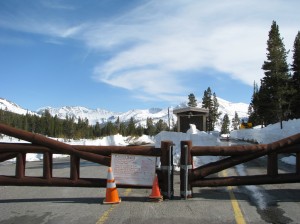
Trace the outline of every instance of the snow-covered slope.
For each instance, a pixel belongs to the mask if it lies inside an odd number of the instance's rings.
[[[247,141],[251,141],[256,142],[260,144],[266,144],[277,141],[286,137],[300,133],[300,119],[292,119],[294,120],[283,121],[283,125],[282,130],[280,124],[280,123],[271,124],[263,128],[261,128],[261,126],[254,127],[253,129],[244,129],[236,130],[231,132],[230,137],[233,138]]]
[[[46,107],[45,107],[38,109],[37,114],[41,114],[45,112],[47,109],[52,116],[57,116],[59,117],[57,118],[64,119],[68,116],[69,117],[74,117],[77,121],[79,118],[83,119],[87,118],[89,120],[89,124],[93,125],[97,122],[101,123],[105,123],[109,121],[114,121],[115,117],[118,117],[118,113],[116,113],[101,109],[94,109],[96,110],[85,108],[86,107],[76,106],[71,107],[69,106],[66,106],[58,108]]]
[[[7,111],[13,112],[17,114],[26,115],[27,113],[32,115],[37,113],[35,113],[22,108],[18,105],[17,104],[3,98],[0,98],[0,109]]]
[[[145,126],[147,118],[153,118],[154,123],[160,119],[164,120],[166,123],[168,120],[168,109],[153,108],[149,109],[134,109],[123,113],[117,112],[113,112],[105,110],[99,109],[90,109],[83,107],[72,107],[64,106],[66,107],[57,108],[45,107],[38,110],[38,113],[41,114],[46,110],[48,110],[52,116],[56,115],[60,118],[65,120],[66,116],[70,117],[74,117],[76,119],[80,118],[83,119],[87,118],[90,124],[96,124],[96,122],[103,123],[110,122],[108,121],[115,122],[119,117],[120,122],[124,122],[128,121],[132,118],[138,123]],[[176,119],[172,112],[172,108],[170,111],[170,119],[172,119],[172,116]]]
[[[162,108],[140,109],[133,109],[129,111],[123,113],[110,111],[101,109],[89,109],[85,107],[77,106],[65,106],[60,108],[44,107],[39,109],[36,113],[41,115],[45,110],[48,110],[52,116],[57,116],[62,119],[64,119],[68,116],[69,117],[74,117],[76,120],[80,118],[83,119],[87,118],[89,120],[89,124],[95,125],[97,121],[101,124],[109,121],[114,122],[119,118],[120,122],[124,122],[128,121],[132,118],[144,127],[146,124],[147,118],[152,118],[154,123],[155,123],[161,119],[167,123],[170,119],[171,126],[176,123],[177,117],[173,113],[173,109],[171,106],[168,113],[168,108],[160,109]],[[234,117],[235,112],[237,112],[240,118],[247,117],[248,104],[242,103],[233,103],[220,98],[218,98],[219,106],[219,110],[222,114],[220,120],[221,121],[223,117],[227,112],[230,120]],[[20,114],[24,114],[28,113],[35,114],[35,112],[28,111],[9,101],[4,99],[0,99],[0,109],[6,110]],[[185,107],[188,103],[184,102],[174,108]],[[219,130],[221,125],[216,125],[216,129]],[[201,102],[197,105],[201,106]]]
[[[217,97],[217,98],[219,105],[219,111],[223,112],[222,113],[221,117],[222,117],[227,113],[230,119],[234,117],[236,111],[240,118],[247,117],[248,117],[247,111],[248,113],[248,106],[250,105],[243,103],[233,103]]]

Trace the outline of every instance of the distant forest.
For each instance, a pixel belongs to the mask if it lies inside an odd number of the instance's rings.
[[[104,124],[99,124],[98,122],[94,125],[90,125],[88,119],[79,119],[76,121],[74,117],[66,117],[65,119],[61,119],[56,116],[52,117],[47,109],[41,116],[28,114],[22,115],[0,109],[0,123],[6,124],[11,126],[17,128],[31,132],[38,133],[46,136],[59,138],[72,139],[80,139],[84,138],[89,139],[97,138],[111,135],[120,134],[124,136],[141,136],[144,134],[153,136],[164,130],[168,130],[172,131],[177,127],[175,125],[171,130],[169,128],[166,122],[160,120],[154,124],[153,120],[151,118],[147,118],[147,122],[146,127],[143,127],[132,118],[127,122],[122,122],[118,119],[114,122],[108,122]]]

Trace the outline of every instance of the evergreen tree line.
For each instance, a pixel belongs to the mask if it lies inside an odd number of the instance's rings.
[[[290,51],[286,51],[285,46],[279,32],[279,26],[273,20],[269,33],[269,37],[267,43],[267,60],[263,63],[262,68],[264,72],[264,76],[260,81],[260,86],[256,83],[254,83],[253,95],[248,109],[249,117],[249,121],[256,125],[266,125],[280,122],[282,127],[282,121],[287,119],[300,118],[300,38],[300,31],[298,31],[294,43],[293,50],[292,65],[287,64],[287,57]]]
[[[22,115],[0,109],[0,123],[6,124],[16,128],[40,134],[50,137],[72,139],[80,139],[85,138],[89,139],[101,137],[118,134],[125,136],[140,136],[144,134],[154,136],[160,132],[169,130],[168,124],[162,120],[160,120],[154,124],[153,119],[148,117],[146,127],[142,127],[141,125],[137,125],[137,122],[132,118],[127,122],[120,122],[119,118],[114,122],[109,121],[105,124],[101,124],[98,122],[94,125],[90,125],[88,119],[79,119],[76,121],[74,117],[67,117],[64,119],[57,118],[56,114],[53,118],[47,109],[41,116],[28,114]],[[175,124],[171,131],[175,129],[176,125]]]

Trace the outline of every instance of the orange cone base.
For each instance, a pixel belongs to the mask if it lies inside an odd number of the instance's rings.
[[[156,202],[156,203],[164,201],[163,200],[163,198],[156,199],[152,199],[150,198],[149,197],[148,202]]]
[[[107,202],[106,199],[104,199],[103,204],[119,204],[121,202],[121,198],[120,197],[119,201],[111,202]]]
[[[103,202],[105,204],[117,204],[121,202],[121,198],[120,200],[119,195],[117,189],[118,188],[107,188],[106,191],[106,196]]]
[[[149,195],[149,198],[152,199],[161,199],[164,197],[160,195]]]

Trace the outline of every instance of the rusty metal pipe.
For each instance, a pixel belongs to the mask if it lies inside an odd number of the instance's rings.
[[[99,154],[106,156],[110,156],[112,153],[125,154],[148,155],[151,156],[157,156],[157,157],[161,156],[161,149],[159,148],[155,148],[152,146],[90,146],[76,145],[72,145],[72,147],[78,150],[88,152]]]
[[[52,151],[48,148],[43,146],[29,144],[11,143],[0,143],[0,154],[3,153],[8,152],[12,152],[29,153],[43,153],[50,152]]]
[[[209,187],[230,186],[251,185],[276,184],[285,183],[295,183],[300,182],[300,176],[295,174],[280,174],[276,176],[261,175],[245,176],[217,177],[219,178],[207,178],[199,180],[191,181],[191,186],[194,187]]]
[[[56,150],[58,153],[67,154],[73,154],[81,158],[92,161],[93,162],[102,164],[108,166],[110,165],[110,157],[107,157],[87,152],[80,151],[75,149],[71,146],[67,144],[50,139],[41,135],[25,131],[8,126],[9,125],[0,124],[0,132],[4,134],[31,142],[35,144],[45,146],[52,149]]]
[[[193,146],[191,150],[191,151],[192,156],[201,156],[205,155],[219,156],[229,156],[242,155],[254,153],[262,150],[267,146],[265,145],[253,145],[245,146],[240,145],[236,146]]]
[[[12,153],[6,152],[8,153],[0,153],[0,162],[5,162],[3,161],[9,160],[15,158],[18,154],[19,153],[11,152]]]
[[[224,159],[201,166],[193,170],[191,176],[192,180],[205,177],[209,175],[223,170],[249,161],[266,155],[272,153],[276,153],[279,151],[283,154],[285,151],[285,146],[290,153],[291,148],[300,151],[300,147],[294,147],[291,144],[299,145],[295,137],[300,137],[300,135],[296,135],[274,143],[266,145],[261,145],[261,147],[258,147],[256,152],[250,154],[245,152],[243,155],[236,156],[232,156]],[[270,159],[269,170],[272,170],[273,175],[276,175],[276,164],[273,164]],[[203,155],[208,155],[205,152],[205,147],[203,147]],[[291,141],[292,138],[295,141]]]

